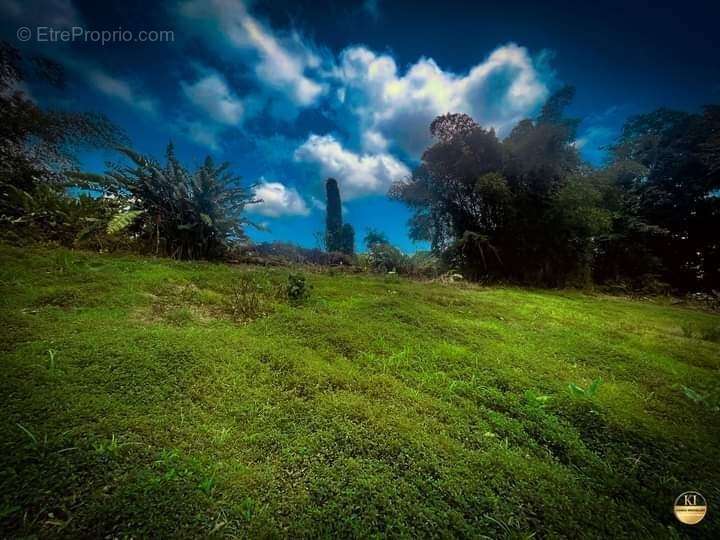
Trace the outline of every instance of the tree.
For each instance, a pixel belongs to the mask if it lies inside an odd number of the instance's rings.
[[[40,57],[32,57],[29,67],[18,50],[5,42],[0,42],[0,179],[4,193],[14,194],[19,190],[29,194],[39,185],[58,185],[64,183],[66,170],[76,170],[78,165],[75,155],[78,150],[85,148],[107,148],[126,143],[127,137],[103,115],[94,113],[47,110],[41,108],[27,97],[19,88],[33,76],[32,81],[50,84],[61,90],[64,81],[62,67],[50,60]],[[12,203],[2,205],[3,212],[12,211]]]
[[[22,89],[25,83],[51,86],[56,92],[64,88],[64,74],[61,66],[50,60],[37,56],[24,58],[17,49],[5,42],[0,42],[0,221],[4,238],[22,240],[49,240],[70,246],[80,243],[105,248],[108,244],[104,229],[109,217],[117,208],[113,201],[94,199],[90,197],[70,197],[65,192],[68,171],[78,169],[77,152],[82,149],[109,148],[126,142],[126,136],[103,115],[93,113],[50,110],[40,107]]]
[[[645,258],[650,264],[637,268],[626,268],[624,273],[654,273],[673,286],[683,289],[720,287],[720,239],[717,234],[720,225],[720,106],[707,106],[700,115],[663,109],[632,118],[626,123],[618,140],[611,149],[611,160],[606,169],[617,197],[630,202],[623,219],[615,223],[612,240],[608,242],[601,262],[604,269],[613,266],[612,256],[619,251],[646,251],[649,256]]]
[[[389,241],[385,233],[373,228],[368,229],[363,241],[368,251],[376,244],[382,245],[389,244]]]
[[[131,161],[129,166],[117,166],[104,175],[77,173],[73,175],[77,184],[126,201],[128,209],[110,223],[114,233],[125,229],[145,240],[154,250],[178,259],[214,258],[222,256],[230,246],[246,240],[244,226],[251,223],[242,215],[246,205],[257,202],[241,184],[239,178],[230,172],[228,162],[217,166],[209,156],[202,165],[192,172],[184,168],[176,158],[173,146],[169,143],[164,166],[125,147],[119,150]]]
[[[343,245],[343,240],[342,205],[338,185],[336,180],[332,178],[328,178],[326,182],[326,227],[325,242],[327,251],[342,251]]]
[[[563,110],[572,97],[573,89],[566,86],[550,98],[537,118],[521,120],[504,140],[499,140],[493,129],[485,129],[464,114],[450,114],[436,118],[430,129],[436,141],[423,153],[421,163],[410,180],[392,185],[390,195],[408,205],[415,212],[409,223],[412,239],[429,241],[435,253],[443,256],[448,265],[461,269],[469,278],[502,277],[529,282],[557,285],[588,278],[594,237],[607,227],[608,219],[600,206],[600,192],[594,183],[586,180],[588,173],[572,144],[577,120],[563,117]]]
[[[354,255],[355,251],[355,235],[354,228],[349,223],[345,223],[342,228],[341,236],[342,238],[342,243],[340,251],[348,255]]]

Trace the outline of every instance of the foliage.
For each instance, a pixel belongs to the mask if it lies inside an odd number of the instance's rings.
[[[571,382],[568,386],[568,389],[571,395],[576,398],[587,398],[589,399],[595,397],[602,383],[602,378],[594,379],[588,387],[584,389],[576,384]]]
[[[237,250],[238,260],[250,263],[275,265],[298,264],[305,264],[325,266],[349,266],[353,264],[352,258],[340,252],[326,252],[319,249],[308,249],[294,244],[281,242],[271,242],[245,246]]]
[[[720,287],[720,240],[716,232],[720,226],[720,136],[720,106],[707,106],[700,115],[662,109],[632,118],[626,123],[618,140],[611,149],[611,161],[604,172],[610,177],[615,217],[610,237],[606,240],[599,258],[598,280],[612,279],[621,273],[633,278],[643,274],[655,274],[675,287],[686,290],[701,287],[708,290]]]
[[[107,201],[95,201],[88,197],[70,197],[64,191],[67,171],[77,167],[76,154],[78,150],[105,148],[125,142],[126,136],[102,114],[49,110],[39,107],[22,89],[26,82],[50,85],[54,91],[62,91],[63,74],[61,66],[48,59],[36,56],[26,60],[14,46],[0,41],[0,220],[3,238],[14,242],[43,241],[55,242],[68,246],[79,244],[102,249],[118,243],[106,237],[103,230],[108,218],[107,212],[115,206]]]
[[[389,241],[385,233],[373,228],[369,228],[363,240],[365,246],[367,250],[370,250],[374,244],[389,244]]]
[[[338,185],[336,180],[332,178],[328,178],[326,182],[326,222],[325,245],[328,252],[343,252],[343,239],[342,205]]]
[[[259,283],[250,277],[243,275],[232,285],[231,292],[229,298],[229,306],[231,314],[236,321],[248,321],[259,317],[265,314],[267,310],[265,303],[263,291]]]
[[[493,129],[485,130],[465,115],[445,115],[436,119],[430,128],[437,141],[424,152],[421,163],[410,180],[397,183],[391,189],[391,196],[406,203],[414,212],[409,226],[413,239],[429,241],[435,253],[443,256],[447,264],[460,270],[471,279],[479,279],[484,276],[509,278],[527,282],[559,285],[585,279],[589,275],[592,250],[592,240],[609,226],[609,218],[599,204],[601,192],[588,176],[572,143],[577,120],[562,118],[562,111],[572,97],[572,90],[566,87],[550,98],[536,120],[522,120],[504,140],[499,140]]]
[[[418,278],[433,278],[439,276],[445,268],[442,263],[433,253],[420,251],[408,256],[395,247],[388,243],[374,242],[369,248],[367,255],[367,266],[372,272],[385,273],[392,272]]]
[[[384,273],[393,272],[400,272],[406,266],[406,256],[397,248],[387,243],[375,243],[370,248],[368,252],[368,263],[372,271]]]
[[[327,251],[341,253],[353,257],[355,250],[355,235],[354,228],[349,224],[343,224],[342,213],[342,203],[337,181],[332,178],[328,178],[326,182],[326,227],[324,239],[324,244]]]
[[[303,302],[309,297],[310,291],[310,286],[307,284],[305,275],[299,274],[289,274],[285,291],[287,299],[293,304],[298,304]]]
[[[127,210],[129,211],[120,212],[114,215],[107,225],[107,232],[110,234],[115,234],[125,229],[131,225],[136,218],[143,214],[143,210]]]
[[[76,196],[70,196],[50,185],[38,185],[29,193],[7,184],[0,188],[1,195],[6,203],[13,208],[13,212],[0,214],[0,236],[7,242],[25,245],[35,242],[48,242],[55,243],[68,247],[75,247],[103,251],[122,249],[131,249],[131,240],[107,234],[108,223],[114,215],[122,210],[121,202],[117,200],[93,197],[83,194]]]
[[[127,137],[104,116],[96,113],[74,112],[42,109],[21,90],[23,83],[29,81],[50,84],[56,90],[62,90],[62,67],[47,58],[36,56],[30,58],[30,66],[17,49],[5,42],[0,42],[0,182],[31,194],[39,186],[60,184],[65,180],[64,171],[77,167],[75,154],[79,149],[96,148],[108,148],[114,145],[125,143]],[[7,216],[13,209],[4,199],[0,199],[0,211]]]
[[[241,184],[239,178],[230,172],[228,162],[217,166],[209,156],[201,166],[191,173],[181,165],[175,156],[173,146],[168,144],[165,166],[125,148],[119,150],[132,161],[130,166],[116,166],[104,176],[78,172],[72,176],[80,186],[126,201],[129,209],[112,219],[109,229],[114,232],[123,229],[141,239],[156,252],[180,259],[215,258],[225,255],[231,246],[246,241],[244,226],[250,222],[241,215],[246,205],[257,202]]]
[[[351,256],[355,253],[355,234],[354,229],[351,224],[345,223],[342,228],[341,237],[342,242],[340,251],[345,254]]]

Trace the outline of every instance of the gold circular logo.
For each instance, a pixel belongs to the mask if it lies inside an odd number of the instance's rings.
[[[707,514],[707,506],[705,498],[699,492],[689,491],[683,493],[676,498],[673,509],[676,517],[681,523],[689,525],[695,525],[701,522]]]

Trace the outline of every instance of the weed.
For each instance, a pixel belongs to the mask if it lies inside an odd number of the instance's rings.
[[[255,319],[267,313],[265,297],[263,289],[255,280],[248,276],[241,276],[233,285],[230,292],[228,309],[233,318],[238,321],[246,321]]]
[[[530,390],[526,390],[524,394],[525,399],[530,405],[540,407],[544,407],[550,400],[552,396],[546,395],[537,395],[534,391]]]
[[[256,505],[254,500],[249,497],[245,497],[242,501],[240,505],[240,511],[242,516],[246,521],[250,521],[255,513],[255,509]]]
[[[569,383],[568,388],[571,396],[575,398],[581,398],[590,399],[594,397],[597,393],[602,383],[602,378],[598,378],[593,380],[591,384],[585,390],[581,387],[574,383]]]
[[[686,397],[696,403],[706,406],[712,410],[716,412],[720,411],[720,404],[714,404],[708,396],[704,396],[699,393],[691,388],[686,386],[682,386],[683,392]]]
[[[53,349],[48,349],[47,352],[49,357],[47,366],[49,371],[50,375],[55,375],[56,373],[56,362],[55,357],[56,353]]]
[[[211,475],[201,480],[198,485],[198,489],[206,495],[211,497],[215,488],[215,480]]]

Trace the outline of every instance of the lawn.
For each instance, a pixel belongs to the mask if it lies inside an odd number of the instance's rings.
[[[0,536],[133,537],[377,537],[606,538],[720,537],[720,342],[720,316],[660,301],[639,301],[588,293],[416,282],[400,278],[302,270],[311,288],[308,299],[289,303],[281,292],[291,270],[170,261],[42,248],[20,249],[0,245],[0,400]],[[695,528],[678,524],[671,512],[674,497],[689,489],[700,491],[710,503],[710,515]],[[602,378],[595,394],[579,390]]]

